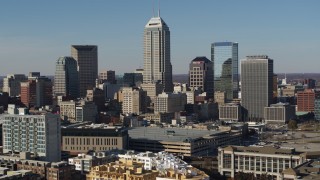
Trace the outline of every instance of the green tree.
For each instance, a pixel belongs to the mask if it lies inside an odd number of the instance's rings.
[[[289,120],[288,124],[288,128],[292,131],[298,128],[297,121],[293,120]]]

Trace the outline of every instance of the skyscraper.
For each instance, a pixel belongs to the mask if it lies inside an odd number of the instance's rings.
[[[211,60],[213,61],[214,73],[214,91],[217,91],[226,92],[226,101],[230,101],[229,102],[233,99],[238,97],[239,86],[238,63],[238,43],[232,42],[216,42],[211,45]]]
[[[169,28],[166,24],[161,17],[152,17],[146,25],[144,31],[144,64],[143,83],[154,83],[158,82],[162,83],[164,87],[164,91],[169,92],[173,92],[172,73],[172,67],[170,59],[170,33]]]
[[[54,83],[54,92],[55,96],[61,95],[70,97],[75,98],[79,97],[79,85],[78,72],[77,67],[78,69],[77,63],[75,59],[71,57],[60,57],[56,62],[56,67]]]
[[[268,58],[268,56],[264,55],[258,56],[247,56],[246,60],[241,61],[241,99],[242,105],[248,112],[248,117],[251,121],[260,120],[264,117],[264,107],[268,107],[272,103],[273,93],[273,60]]]
[[[212,100],[214,96],[213,95],[214,90],[213,89],[213,68],[212,61],[211,61],[205,57],[196,57],[196,58],[192,60],[189,66],[189,83],[190,87],[201,87],[203,91],[207,92],[207,98],[212,98]]]
[[[98,76],[98,47],[95,45],[72,45],[71,48],[71,52],[72,56],[77,62],[78,63],[79,79],[80,85],[79,83],[80,91],[80,96],[83,97],[86,95],[86,90],[95,87],[95,81]]]

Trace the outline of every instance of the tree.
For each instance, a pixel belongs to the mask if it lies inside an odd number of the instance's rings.
[[[288,128],[292,130],[290,131],[292,131],[298,128],[297,123],[297,121],[293,120],[289,120],[288,124]]]
[[[255,178],[253,173],[249,173],[239,172],[235,175],[234,180],[254,180],[257,178]]]

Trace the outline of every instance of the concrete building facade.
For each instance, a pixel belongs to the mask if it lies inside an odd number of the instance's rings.
[[[273,179],[282,180],[282,171],[288,168],[292,168],[297,166],[305,162],[306,158],[305,154],[300,152],[296,152],[294,148],[283,148],[252,146],[247,147],[243,146],[229,146],[225,147],[220,147],[218,150],[218,170],[220,174],[229,177],[234,178],[236,173],[240,172],[249,173],[253,173],[257,178],[263,174],[271,175]]]
[[[207,93],[207,98],[209,99],[213,99],[214,94],[213,81],[213,65],[212,61],[211,61],[205,57],[196,57],[196,58],[192,60],[189,66],[189,83],[190,87],[197,88],[195,87],[200,88],[205,92]]]
[[[269,106],[272,102],[273,94],[273,60],[268,58],[268,56],[264,55],[260,55],[258,56],[247,56],[246,60],[241,61],[241,105],[248,111],[248,115],[247,119],[251,121],[261,121],[264,117],[264,108]]]
[[[265,123],[279,123],[284,124],[286,123],[290,120],[295,118],[295,107],[290,105],[289,103],[279,103],[277,104],[271,104],[270,107],[265,107],[264,112],[264,119]]]
[[[143,79],[143,83],[155,83],[159,82],[159,83],[163,84],[164,90],[166,92],[173,92],[172,71],[172,67],[170,57],[171,59],[170,50],[170,33],[168,25],[165,23],[161,17],[152,17],[149,21],[145,26],[144,31],[144,64]]]
[[[1,116],[3,123],[3,153],[16,152],[31,152],[40,159],[53,162],[57,162],[60,161],[61,155],[61,149],[60,145],[61,140],[60,127],[60,116],[49,113],[42,115],[32,115],[24,114],[24,111],[20,111],[19,114],[5,114]]]

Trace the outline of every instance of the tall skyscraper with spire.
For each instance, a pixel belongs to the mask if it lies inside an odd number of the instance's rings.
[[[158,17],[152,17],[146,25],[144,29],[144,66],[143,79],[143,83],[154,83],[159,82],[163,84],[165,92],[173,92],[172,73],[172,67],[170,59],[170,33],[169,28],[162,18],[158,14]]]

